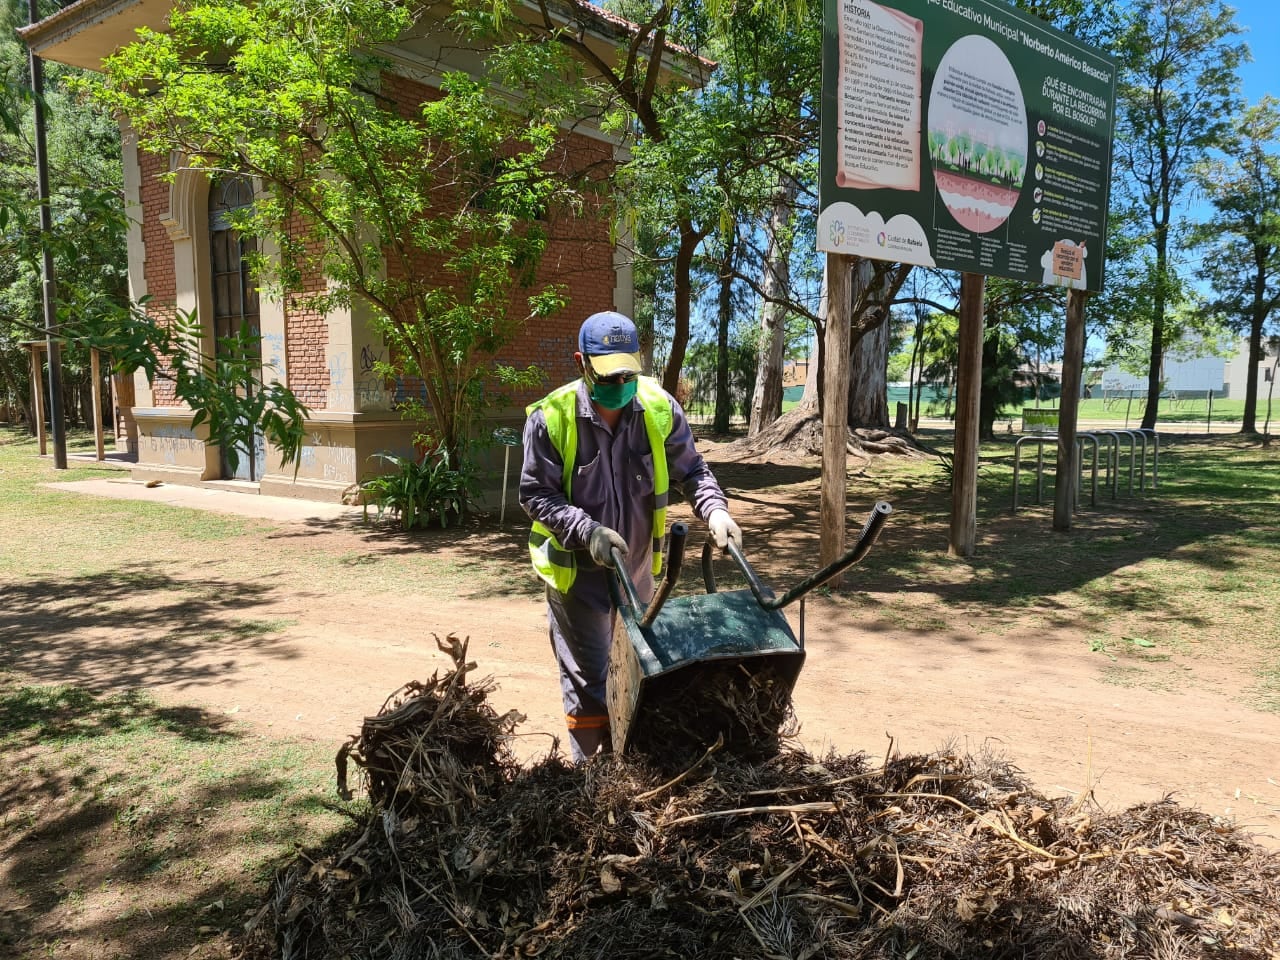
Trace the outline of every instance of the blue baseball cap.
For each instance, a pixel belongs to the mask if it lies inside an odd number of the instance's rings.
[[[639,374],[643,369],[639,349],[639,338],[634,323],[627,317],[612,310],[591,315],[582,324],[579,334],[579,351],[589,359],[594,372],[605,377],[620,373]]]

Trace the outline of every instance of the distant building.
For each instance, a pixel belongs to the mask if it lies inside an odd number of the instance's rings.
[[[1243,338],[1238,341],[1235,353],[1231,357],[1206,356],[1183,359],[1166,358],[1164,365],[1163,392],[1176,395],[1207,396],[1211,390],[1216,399],[1243,399],[1245,395],[1248,366],[1249,341]],[[1102,372],[1101,387],[1103,396],[1145,396],[1148,386],[1147,376],[1130,374],[1113,365]],[[1259,363],[1258,382],[1260,395],[1265,395],[1264,384],[1268,382],[1271,366],[1269,358]]]

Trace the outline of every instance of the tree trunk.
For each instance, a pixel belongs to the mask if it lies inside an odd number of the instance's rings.
[[[800,401],[799,406],[818,407],[818,392],[819,386],[822,381],[822,332],[815,330],[814,335],[814,343],[819,356],[806,358],[804,370],[804,390],[800,394]]]
[[[1261,301],[1260,282],[1255,284],[1254,310],[1251,320],[1245,394],[1241,428],[1241,434],[1257,434],[1256,417],[1258,401],[1258,370],[1265,357],[1262,347],[1262,334],[1267,312]],[[1256,279],[1261,282],[1261,274]]]
[[[729,337],[733,311],[732,290],[737,249],[736,238],[732,236],[727,239],[719,280],[718,314],[717,323],[716,392],[713,425],[714,432],[722,435],[729,432],[732,412],[732,400],[729,381]]]
[[[882,323],[863,335],[853,346],[850,356],[850,384],[848,406],[848,424],[852,427],[867,427],[886,430],[890,427],[887,399],[887,384],[886,379],[889,350],[888,323]]]
[[[1155,238],[1156,259],[1155,264],[1156,285],[1152,302],[1152,332],[1149,362],[1147,399],[1141,423],[1143,429],[1154,430],[1157,422],[1163,365],[1164,345],[1163,341],[1168,262],[1167,248],[1168,242],[1168,212],[1167,204],[1162,221],[1156,223]]]
[[[978,435],[980,440],[992,440],[994,436],[994,424],[997,414],[997,394],[996,385],[987,381],[998,368],[998,337],[985,335],[982,350],[982,376],[979,402],[978,425]]]
[[[884,326],[889,300],[897,293],[909,267],[886,268],[863,259],[828,255],[820,316],[828,318],[827,323],[819,323],[816,360],[810,363],[802,402],[756,434],[739,440],[720,451],[730,457],[766,456],[782,454],[823,455],[824,465],[834,458],[835,436],[824,413],[829,396],[826,380],[827,356],[833,341],[841,340],[845,358],[853,355],[853,342]],[[847,391],[843,397],[835,397],[847,452],[866,462],[873,456],[887,454],[910,456],[937,455],[908,437],[882,429],[863,426],[849,427],[850,400]],[[844,301],[841,311],[831,310],[828,291],[842,288]],[[828,338],[829,326],[841,315],[847,318],[848,327]],[[839,263],[844,275],[833,280],[830,271],[833,260]],[[887,400],[882,389],[874,392],[882,397],[883,416],[887,421]],[[882,385],[885,378],[884,363],[875,365]]]
[[[30,400],[31,386],[28,378],[19,378],[16,366],[7,362],[0,362],[0,373],[3,377],[6,393],[13,398],[14,406],[10,406],[10,415],[19,414],[27,426],[30,434],[35,435],[35,419]],[[27,359],[26,353],[17,353],[24,363]]]
[[[924,318],[917,304],[911,354],[908,367],[908,409],[909,415],[908,430],[914,434],[918,424],[920,404],[920,393],[923,387],[924,352],[923,348],[924,330]],[[917,361],[919,361],[920,373],[917,373]]]
[[[676,395],[689,337],[692,293],[691,279],[693,255],[705,234],[696,230],[689,218],[681,218],[679,224],[680,238],[674,264],[673,290],[674,308],[674,319],[670,353],[663,378],[663,386],[671,395]]]
[[[858,259],[852,267],[853,310],[850,343],[850,382],[847,412],[849,426],[886,430],[890,427],[887,405],[888,318],[890,302],[906,276],[900,267],[896,272],[867,259]]]
[[[761,311],[761,333],[757,364],[756,380],[749,416],[748,436],[754,435],[780,416],[783,398],[783,363],[785,348],[785,307],[769,298],[781,298],[789,285],[789,255],[791,246],[789,228],[797,185],[793,178],[783,175],[775,191],[769,227],[770,241],[761,284],[765,299]]]

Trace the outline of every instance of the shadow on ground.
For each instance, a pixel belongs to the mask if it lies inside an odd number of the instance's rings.
[[[0,583],[0,636],[4,636],[0,664],[19,671],[39,682],[58,683],[69,677],[107,676],[113,689],[140,687],[160,681],[180,688],[187,682],[208,679],[235,665],[237,650],[254,650],[256,654],[290,659],[300,654],[290,643],[272,636],[276,629],[269,621],[252,619],[255,608],[269,601],[275,593],[271,584],[259,581],[185,580],[164,573],[159,564],[140,562],[129,567],[84,576],[46,577]],[[91,635],[108,641],[90,645],[79,641]],[[209,650],[216,649],[223,659],[210,662]]]
[[[278,828],[298,837],[294,820],[313,816],[321,802],[271,770],[267,758],[258,764],[251,745],[220,716],[199,708],[161,708],[135,692],[100,699],[76,688],[15,686],[0,679],[0,739],[12,774],[0,783],[0,808],[7,812],[0,852],[0,893],[7,907],[0,914],[0,954],[16,957],[58,956],[93,957],[107,944],[113,957],[226,957],[228,934],[242,925],[245,912],[261,902],[261,888],[277,861],[294,852],[272,835]],[[270,811],[266,828],[254,806]],[[227,748],[240,759],[228,763]]]

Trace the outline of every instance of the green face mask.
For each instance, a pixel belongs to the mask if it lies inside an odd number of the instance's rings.
[[[637,390],[637,382],[634,378],[627,382],[621,383],[608,383],[596,382],[591,385],[590,392],[591,399],[605,409],[614,410],[620,409],[627,405],[635,398]]]

